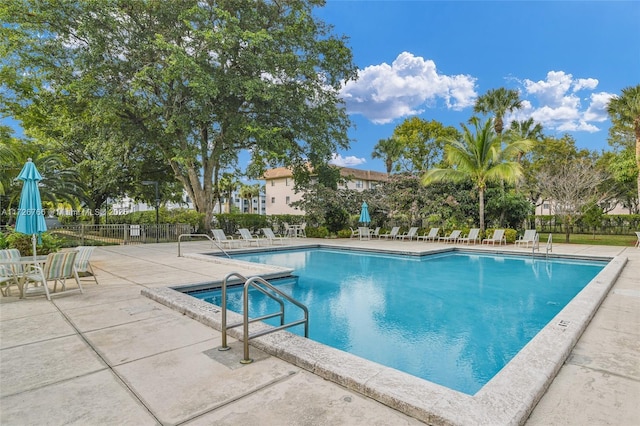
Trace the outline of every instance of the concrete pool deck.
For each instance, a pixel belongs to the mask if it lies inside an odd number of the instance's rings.
[[[99,247],[91,260],[101,285],[86,281],[84,294],[64,295],[49,301],[41,297],[18,300],[16,296],[0,298],[0,425],[47,424],[219,424],[268,425],[295,424],[320,425],[423,424],[416,419],[252,347],[253,364],[241,365],[242,347],[232,342],[232,350],[223,354],[214,349],[220,345],[220,332],[141,295],[141,290],[217,281],[233,271],[249,275],[264,272],[248,265],[243,269],[186,257],[178,258],[176,244]],[[640,423],[640,315],[640,248],[554,244],[553,254],[626,256],[627,264],[548,389],[527,420],[526,425],[630,425]],[[315,240],[305,239],[301,243],[383,248],[388,250],[419,251],[430,244],[398,241]],[[186,255],[212,251],[208,242],[188,242],[181,247]],[[468,419],[460,424],[481,424],[481,419]]]

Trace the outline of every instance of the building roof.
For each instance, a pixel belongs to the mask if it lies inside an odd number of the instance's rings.
[[[338,167],[340,170],[341,177],[359,179],[369,181],[375,181],[384,182],[388,181],[388,176],[386,173],[374,171],[356,169],[344,167]],[[266,180],[291,177],[293,176],[291,169],[284,167],[277,168],[266,170],[262,178]]]

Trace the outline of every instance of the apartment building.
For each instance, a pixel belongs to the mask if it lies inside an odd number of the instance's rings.
[[[288,214],[299,215],[303,215],[304,211],[291,207],[291,203],[302,199],[302,193],[295,193],[293,175],[291,170],[284,167],[266,170],[263,179],[266,181],[265,186],[265,207],[267,215]],[[341,189],[348,189],[358,191],[363,191],[369,189],[373,189],[377,185],[388,180],[388,176],[386,173],[349,168],[343,167],[339,167],[341,176],[345,179],[345,183],[338,186]]]

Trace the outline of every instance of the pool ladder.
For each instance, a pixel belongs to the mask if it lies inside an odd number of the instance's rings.
[[[546,245],[546,255],[548,258],[549,252],[553,251],[552,250],[553,243],[552,240],[552,235],[553,234],[549,233]],[[539,235],[536,233],[535,241],[534,241],[532,249],[532,256],[536,255],[535,254],[535,249],[539,250]]]
[[[236,272],[232,272],[225,277],[222,283],[221,292],[221,303],[222,313],[221,324],[222,340],[221,345],[217,350],[224,351],[231,349],[227,344],[227,329],[243,326],[244,358],[239,362],[243,364],[248,364],[254,361],[249,356],[249,349],[248,340],[304,323],[304,336],[308,339],[308,310],[306,306],[281,291],[264,279],[256,276],[247,278]],[[243,290],[243,321],[232,324],[227,324],[227,300],[226,293],[228,281],[232,276],[244,281]],[[254,288],[275,301],[280,305],[280,311],[255,318],[249,318],[248,313],[249,288]],[[285,307],[284,300],[288,301],[301,309],[302,309],[305,318],[284,324]],[[280,326],[262,330],[249,335],[249,323],[260,321],[276,317],[280,317]]]

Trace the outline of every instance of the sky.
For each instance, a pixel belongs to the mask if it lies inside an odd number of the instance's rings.
[[[333,26],[333,34],[346,36],[359,72],[359,80],[345,84],[341,92],[354,127],[348,132],[352,142],[349,149],[335,153],[333,164],[367,170],[386,171],[382,160],[372,160],[371,154],[376,143],[392,136],[394,128],[410,117],[417,116],[427,121],[435,120],[458,129],[473,115],[473,106],[477,97],[500,87],[518,90],[524,107],[516,113],[505,117],[505,123],[531,118],[543,125],[545,135],[561,137],[567,133],[574,137],[577,147],[597,151],[608,150],[607,135],[610,124],[605,107],[611,96],[620,94],[623,88],[640,84],[640,1],[402,1],[328,0],[325,7],[316,10],[317,17]]]
[[[640,84],[640,1],[533,1],[327,0],[326,5],[315,10],[316,17],[333,26],[333,34],[346,36],[359,72],[359,80],[344,85],[341,94],[353,125],[349,132],[350,149],[334,153],[333,164],[367,170],[386,171],[382,160],[372,160],[371,154],[376,143],[392,136],[394,128],[415,115],[427,121],[435,120],[458,129],[472,116],[475,99],[489,90],[503,87],[519,91],[524,107],[516,113],[505,117],[505,123],[532,118],[543,126],[545,135],[560,137],[568,133],[574,137],[577,147],[599,151],[608,149],[607,132],[610,125],[605,107],[611,96],[620,94],[623,88]],[[17,124],[7,118],[2,123]]]

